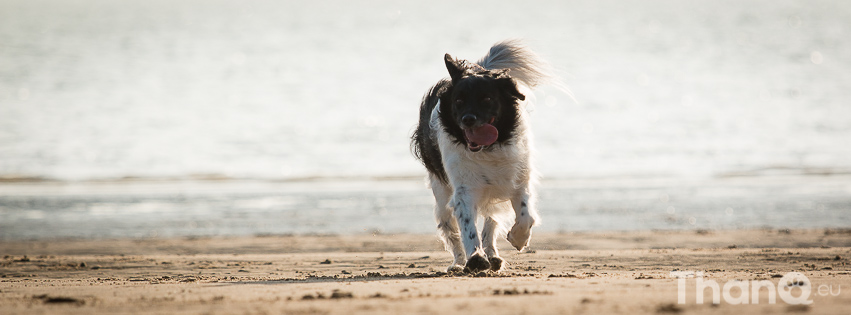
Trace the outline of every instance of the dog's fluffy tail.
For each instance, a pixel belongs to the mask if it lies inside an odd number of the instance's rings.
[[[487,69],[510,69],[509,75],[527,86],[533,88],[545,84],[559,84],[559,80],[554,74],[551,66],[539,56],[525,45],[521,40],[515,39],[510,39],[496,43],[491,47],[487,55],[476,63]]]
[[[549,85],[567,94],[573,101],[578,103],[573,94],[567,86],[555,73],[551,65],[524,44],[522,40],[516,39],[510,39],[496,43],[489,49],[489,53],[476,63],[486,69],[510,69],[509,76],[510,76],[524,85],[532,89],[540,85]]]

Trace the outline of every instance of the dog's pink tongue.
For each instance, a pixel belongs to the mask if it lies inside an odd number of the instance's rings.
[[[498,136],[498,131],[493,125],[489,124],[485,124],[479,127],[471,129],[466,129],[465,132],[467,139],[479,145],[485,146],[493,144],[497,140]]]

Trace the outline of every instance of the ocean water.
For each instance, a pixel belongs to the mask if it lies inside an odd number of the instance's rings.
[[[557,69],[576,99],[548,86],[536,91],[530,109],[536,141],[538,169],[545,179],[541,204],[549,231],[693,228],[790,227],[848,227],[851,192],[844,183],[851,166],[851,3],[843,1],[539,1],[531,4],[514,1],[433,1],[416,3],[329,1],[214,1],[0,0],[0,180],[48,179],[48,183],[0,185],[0,237],[194,235],[288,233],[431,232],[430,197],[419,179],[426,173],[409,152],[409,136],[415,127],[420,99],[427,88],[445,75],[442,54],[477,60],[495,41],[521,37]],[[325,189],[335,178],[372,187],[297,194],[318,178]],[[184,192],[183,184],[201,179],[230,179],[208,193]],[[127,177],[165,181],[153,196]],[[721,179],[745,175],[757,182],[741,186]],[[314,222],[300,212],[308,209],[335,220]],[[385,179],[399,179],[411,190],[397,191]],[[117,193],[99,193],[113,185],[132,187]],[[680,200],[678,205],[657,204],[666,198]],[[777,177],[801,179],[776,185]],[[622,181],[643,183],[623,188]],[[670,181],[654,185],[654,177]]]
[[[0,176],[74,180],[212,175],[223,177],[276,179],[327,177],[418,176],[424,172],[408,151],[408,138],[416,122],[419,100],[428,87],[444,76],[443,53],[476,60],[497,40],[522,37],[559,70],[577,101],[554,89],[538,90],[532,111],[540,171],[547,177],[674,176],[701,177],[769,169],[833,172],[851,169],[851,41],[851,4],[843,1],[545,1],[527,4],[514,1],[409,3],[332,1],[300,2],[264,1],[205,1],[7,0],[0,2]]]

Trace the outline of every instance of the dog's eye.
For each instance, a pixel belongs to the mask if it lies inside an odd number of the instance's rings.
[[[484,97],[482,101],[487,103],[490,102],[491,102],[491,98],[489,97]]]
[[[456,104],[460,104],[463,103],[463,100],[461,99],[456,99],[455,102]]]

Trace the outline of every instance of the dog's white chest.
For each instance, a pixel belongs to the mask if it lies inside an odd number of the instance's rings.
[[[524,184],[529,178],[529,147],[527,127],[524,115],[521,115],[517,134],[510,144],[502,144],[477,152],[471,152],[463,145],[458,144],[449,134],[445,132],[439,118],[436,106],[432,114],[430,122],[441,152],[443,165],[452,186],[464,186],[478,190],[488,197],[502,199],[509,198],[518,185]]]

